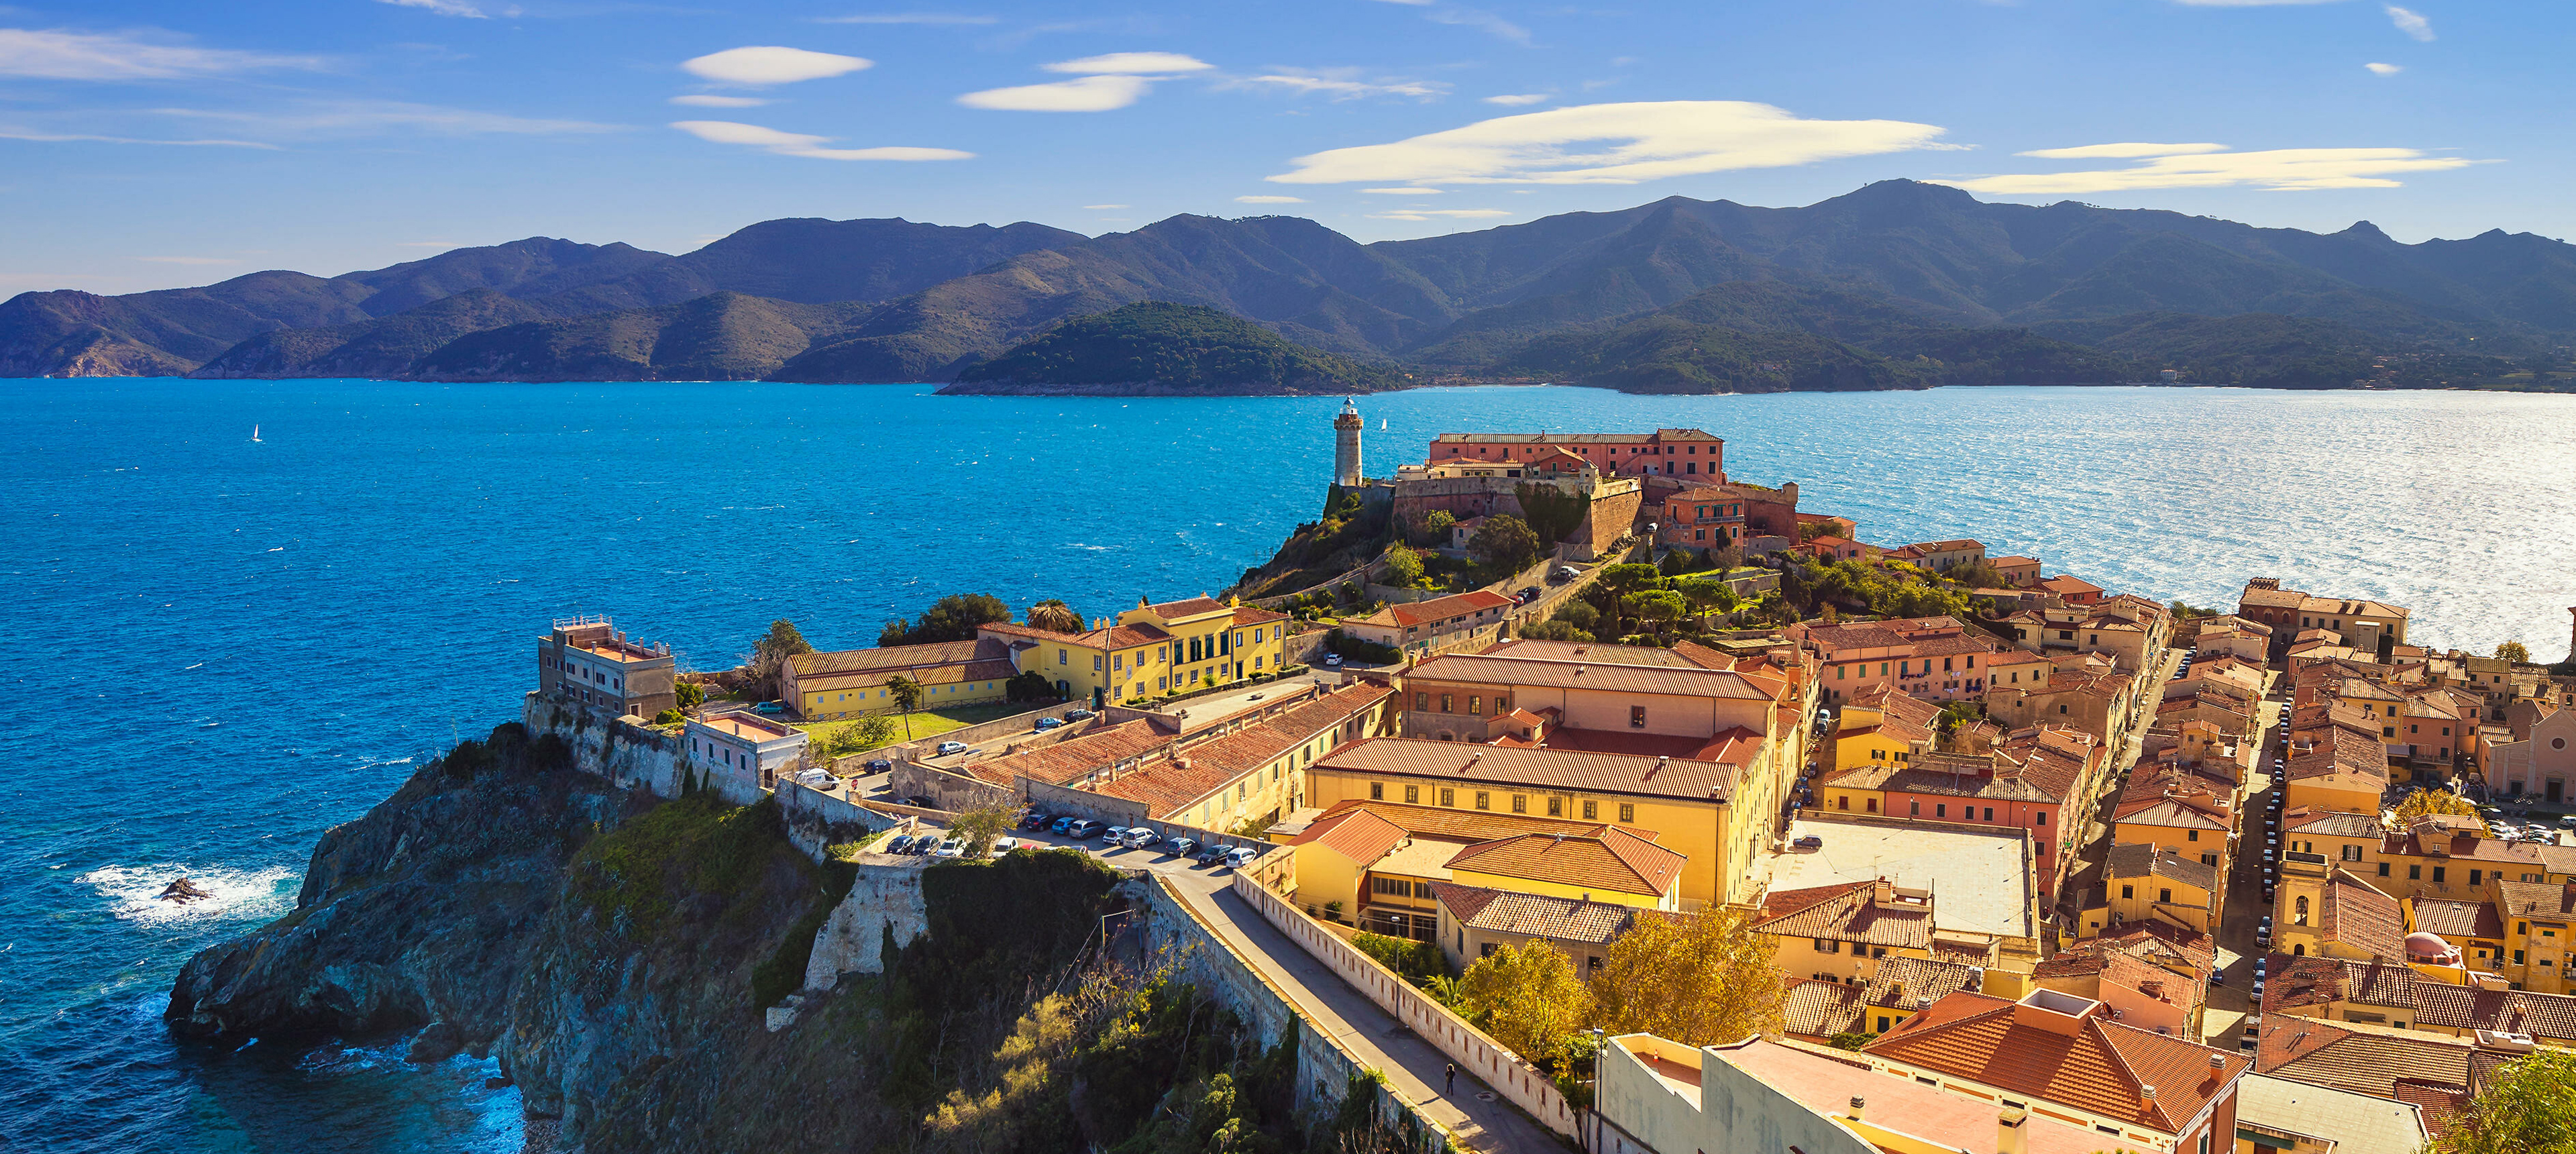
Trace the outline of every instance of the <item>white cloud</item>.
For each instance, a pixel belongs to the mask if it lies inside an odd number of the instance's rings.
[[[1526,94],[1506,94],[1489,96],[1481,98],[1482,102],[1505,106],[1523,106],[1545,102],[1550,99],[1550,95],[1537,93]]]
[[[1279,195],[1244,195],[1233,198],[1237,203],[1252,204],[1283,204],[1306,203],[1305,199],[1300,197]]]
[[[1442,194],[1445,190],[1432,187],[1385,187],[1360,189],[1361,193],[1383,195],[1406,195],[1413,196]]]
[[[1130,106],[1151,89],[1152,78],[1114,75],[1099,75],[1058,82],[979,91],[958,96],[957,102],[968,107],[992,110],[1064,112],[1107,111]]]
[[[2228,150],[2226,145],[2212,143],[2159,144],[2139,142],[2135,143],[2119,143],[2019,152],[2019,156],[2052,159],[2124,159],[2220,152]]]
[[[814,18],[817,23],[872,25],[990,25],[999,22],[994,16],[934,13],[892,13],[888,14],[868,14]]]
[[[89,142],[117,144],[234,147],[274,150],[279,146],[269,143],[228,139],[148,139],[96,134],[52,133],[0,125],[0,140],[55,143]]]
[[[2432,42],[2437,38],[2426,17],[2406,8],[2391,4],[2385,6],[2385,11],[2400,32],[2420,42]]]
[[[2238,187],[2292,191],[2327,189],[2400,187],[2394,176],[2456,169],[2480,162],[2458,157],[2432,156],[2410,148],[2321,148],[2191,154],[2141,158],[2130,168],[2048,174],[1999,175],[1939,182],[1968,190],[2013,195],[2077,194],[2154,189]]]
[[[1495,209],[1471,209],[1449,210],[1407,209],[1380,213],[1368,214],[1370,219],[1409,221],[1422,221],[1436,218],[1459,219],[1487,219],[1514,215],[1511,211]]]
[[[1174,74],[1208,70],[1214,66],[1187,55],[1164,52],[1120,52],[1043,65],[1043,70],[1061,73],[1105,75],[1109,74],[1132,75]]]
[[[700,56],[683,62],[681,68],[702,78],[739,85],[762,86],[834,77],[872,67],[869,59],[779,46],[746,46]]]
[[[624,126],[582,121],[519,117],[505,114],[403,102],[362,101],[308,102],[291,111],[249,112],[165,108],[150,110],[160,116],[229,122],[258,134],[297,137],[363,135],[400,129],[449,136],[493,135],[558,135],[622,131]]]
[[[274,69],[316,69],[323,65],[319,58],[203,48],[151,40],[133,33],[99,33],[0,28],[0,76],[40,79],[119,81],[175,79]]]
[[[1944,128],[1893,120],[1808,120],[1769,105],[1736,101],[1672,101],[1584,105],[1502,117],[1391,143],[1336,149],[1294,158],[1295,171],[1267,178],[1282,183],[1392,182],[1418,184],[1619,184],[1732,170],[1793,166],[1829,159],[1945,146],[1936,143]]]
[[[1126,204],[1095,204],[1082,206],[1086,210],[1100,211],[1126,209],[1133,206]]]
[[[476,19],[487,19],[488,15],[475,5],[457,0],[379,0],[379,2],[396,6],[421,9],[437,15]]]
[[[668,102],[674,105],[693,107],[734,108],[761,107],[773,102],[767,99],[754,97],[701,94],[673,96]]]
[[[972,159],[974,153],[950,149],[914,147],[881,147],[858,149],[839,149],[822,147],[834,138],[785,132],[760,126],[724,121],[681,121],[670,125],[709,142],[750,146],[781,155],[820,159],[845,160],[921,161]]]
[[[2403,71],[2402,66],[2380,62],[2370,62],[2363,65],[2369,71],[2381,77],[2395,75]]]
[[[1524,45],[1532,43],[1528,29],[1512,23],[1492,13],[1472,8],[1456,7],[1437,10],[1426,14],[1426,19],[1443,24],[1478,28],[1501,39]]]
[[[1377,96],[1387,96],[1431,100],[1446,96],[1450,87],[1444,83],[1402,79],[1371,81],[1358,79],[1355,70],[1276,70],[1230,82],[1230,87],[1264,87],[1301,94],[1320,94],[1337,101]]]

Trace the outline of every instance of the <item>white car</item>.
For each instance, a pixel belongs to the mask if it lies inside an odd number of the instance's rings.
[[[942,841],[932,854],[933,857],[954,859],[963,857],[965,844],[962,838],[951,837]]]
[[[1329,667],[1340,667],[1343,663],[1343,656],[1337,653],[1327,653],[1323,663]]]
[[[1117,839],[1120,844],[1128,848],[1146,848],[1158,843],[1160,838],[1156,831],[1146,827],[1131,827]]]
[[[963,742],[951,740],[940,742],[936,748],[937,755],[946,755],[966,752],[968,746]]]
[[[990,853],[996,857],[1005,855],[1016,849],[1019,843],[1016,838],[1006,836],[996,838],[991,847]]]

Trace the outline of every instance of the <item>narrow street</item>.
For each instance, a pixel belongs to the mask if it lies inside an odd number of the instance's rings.
[[[2209,989],[2203,1026],[2204,1036],[2222,1048],[2235,1049],[2245,1015],[2252,1009],[2250,995],[2257,924],[2271,909],[2262,899],[2267,829],[2274,790],[2282,784],[2274,769],[2275,759],[2287,756],[2278,726],[2288,707],[2289,682],[2281,677],[2263,703],[2259,717],[2262,739],[2256,767],[2249,779],[2217,940],[2217,964],[2224,984],[2213,983]]]

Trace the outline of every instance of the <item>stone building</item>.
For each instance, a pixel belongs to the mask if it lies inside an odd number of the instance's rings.
[[[667,645],[646,646],[628,640],[607,617],[582,617],[554,621],[548,634],[538,638],[539,692],[583,704],[610,708],[648,719],[677,706],[674,659]]]

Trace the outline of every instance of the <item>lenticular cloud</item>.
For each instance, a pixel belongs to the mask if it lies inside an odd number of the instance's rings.
[[[1937,147],[1941,127],[1893,120],[1812,120],[1770,105],[1737,101],[1672,101],[1585,105],[1503,117],[1391,143],[1338,149],[1295,158],[1293,171],[1268,178],[1281,183],[1393,183],[1429,185],[1486,183],[1618,184],[1739,169],[1791,166],[1837,158]]]

